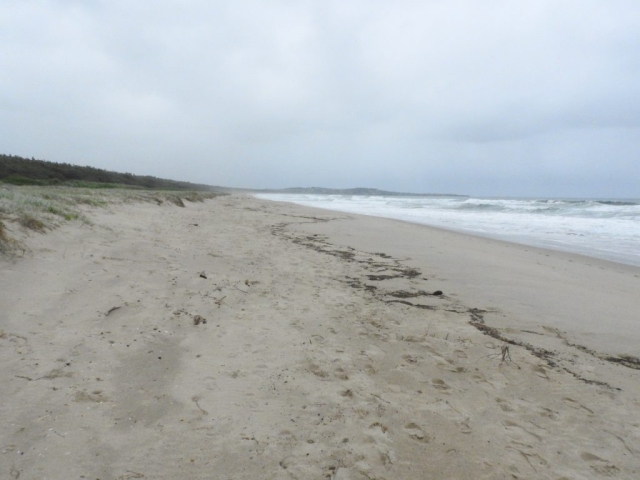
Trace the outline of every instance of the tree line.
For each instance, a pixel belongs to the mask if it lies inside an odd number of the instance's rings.
[[[66,163],[58,163],[49,161],[23,158],[19,156],[0,154],[0,181],[17,185],[61,185],[112,188],[121,187],[156,189],[187,190],[214,190],[213,186],[159,178],[151,176],[143,176],[126,173],[115,172],[88,166],[79,166]]]

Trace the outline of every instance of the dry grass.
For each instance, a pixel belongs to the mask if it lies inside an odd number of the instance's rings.
[[[11,237],[5,224],[0,220],[0,256],[7,254],[7,255],[12,256],[16,252],[20,251],[24,254],[25,250],[22,244]]]
[[[6,232],[6,229],[3,222],[0,219],[0,253],[4,253],[8,248],[9,244],[9,239]]]
[[[194,192],[195,193],[190,193],[184,196],[184,199],[190,202],[203,202],[204,198],[200,195],[199,194]]]
[[[186,207],[183,198],[191,202],[200,202],[221,195],[213,192],[186,192],[122,189],[98,189],[63,187],[18,186],[0,184],[0,217],[5,223],[0,223],[0,252],[6,252],[16,243],[8,234],[6,226],[10,222],[30,231],[44,232],[48,229],[53,229],[67,222],[79,221],[85,224],[91,224],[89,217],[91,210],[98,208],[107,208],[111,205],[117,205],[142,202],[155,204],[159,206],[170,205]]]
[[[22,214],[18,219],[18,223],[24,227],[32,230],[40,232],[44,232],[45,228],[45,224],[40,220],[28,214]]]
[[[180,207],[185,208],[185,205],[182,199],[178,196],[172,196],[168,198],[169,201],[176,205]]]

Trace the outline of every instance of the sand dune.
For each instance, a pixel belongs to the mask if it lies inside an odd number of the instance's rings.
[[[640,337],[637,315],[640,269],[570,255],[537,250],[393,221],[322,211],[239,196],[224,196],[202,203],[185,202],[186,207],[135,203],[86,210],[94,226],[69,223],[45,235],[34,233],[24,240],[30,249],[24,257],[0,262],[1,447],[0,477],[19,479],[388,479],[549,479],[640,478],[640,375],[633,351]]]

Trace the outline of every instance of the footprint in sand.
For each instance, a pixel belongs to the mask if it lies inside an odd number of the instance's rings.
[[[371,364],[367,364],[366,366],[365,364],[364,371],[369,375],[373,375],[377,373],[375,369]]]
[[[203,379],[202,384],[202,385],[205,389],[213,391],[218,389],[217,383],[215,378],[211,376],[208,376]]]
[[[528,464],[536,473],[537,471],[536,466],[548,467],[549,465],[547,460],[536,453],[528,452],[521,448],[517,448],[513,446],[507,446],[506,449],[513,451],[519,454]]]
[[[410,364],[414,364],[418,363],[418,360],[410,355],[406,354],[408,355],[403,355],[402,357],[406,362]]]
[[[591,414],[594,414],[594,411],[581,404],[577,401],[568,397],[564,397],[562,400],[573,408],[578,409],[582,409],[586,411]]]
[[[466,359],[468,358],[466,353],[464,351],[460,350],[455,350],[454,352],[454,356],[455,356],[457,360]]]
[[[369,347],[365,350],[361,351],[361,355],[362,354],[370,358],[373,357],[383,356],[387,353],[384,350],[377,346],[372,344],[372,345],[367,346]]]
[[[553,420],[557,419],[558,413],[556,411],[549,409],[545,407],[541,407],[539,413],[542,416]]]
[[[417,424],[413,423],[408,423],[410,424],[405,425],[404,430],[411,438],[417,441],[424,443],[429,443],[430,439],[421,428]]]
[[[468,434],[472,433],[472,429],[469,423],[469,418],[468,418],[463,421],[458,423],[458,425],[460,428],[460,432],[464,434]]]
[[[89,402],[102,403],[107,401],[107,397],[103,394],[102,390],[96,390],[89,392],[85,390],[75,392],[74,401],[77,402]]]
[[[383,465],[393,464],[396,459],[395,451],[389,446],[392,442],[388,434],[389,430],[387,426],[379,422],[373,422],[366,430],[367,441],[372,444],[373,449],[377,450],[379,462]],[[377,463],[374,457],[361,455],[354,456],[354,460],[358,461],[361,466],[366,466],[367,470],[369,468],[364,460]],[[373,478],[368,475],[365,476],[368,478]],[[341,478],[352,478],[346,476]],[[330,477],[334,479],[339,477]]]
[[[374,422],[369,426],[369,430],[376,431],[376,433],[379,429],[383,434],[387,434],[388,428],[386,425],[382,424],[379,422]]]
[[[511,406],[511,404],[504,399],[503,399],[497,396],[496,401],[501,409],[506,412],[512,412],[516,410]]]
[[[352,390],[351,389],[347,389],[340,392],[339,391],[340,396],[344,397],[353,398],[354,396],[354,394]]]
[[[507,434],[511,439],[520,442],[525,442],[534,439],[539,442],[543,440],[541,436],[510,420],[506,420],[503,424],[503,426],[508,433]]]
[[[439,379],[433,379],[432,381],[432,385],[437,389],[442,391],[446,391],[450,389],[450,388],[443,380]]]
[[[580,456],[584,461],[589,462],[597,461],[602,462],[607,462],[606,460],[588,452],[582,452]]]
[[[455,361],[451,359],[445,359],[444,358],[445,362],[437,362],[436,365],[439,369],[454,373],[461,373],[465,371],[465,368],[461,366],[455,366]]]
[[[477,373],[472,375],[472,379],[476,381],[476,383],[481,384],[486,384],[492,388],[492,389],[497,390],[496,386],[492,383],[482,374]]]
[[[309,367],[309,371],[318,377],[322,378],[326,378],[330,375],[329,374],[319,366],[316,364],[312,363]]]
[[[583,461],[587,462],[594,471],[601,475],[610,476],[615,476],[620,471],[616,466],[611,464],[608,460],[601,458],[595,455],[588,452],[582,452],[580,456]]]
[[[539,365],[537,365],[532,367],[532,369],[537,376],[544,379],[549,380],[549,378],[546,369]]]

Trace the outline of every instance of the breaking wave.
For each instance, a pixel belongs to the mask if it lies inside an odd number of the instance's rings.
[[[573,252],[640,266],[640,199],[559,199],[542,198],[536,199],[499,198],[373,196],[289,194],[258,194],[259,198],[289,202],[326,209],[391,218],[429,225],[536,246]]]

